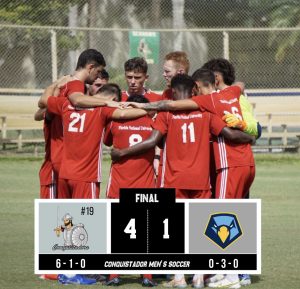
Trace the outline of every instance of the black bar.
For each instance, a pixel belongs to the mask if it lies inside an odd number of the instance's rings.
[[[162,254],[164,255],[156,254],[39,254],[39,270],[93,270],[105,271],[132,270],[138,271],[139,270],[176,270],[188,271],[191,270],[225,270],[257,270],[257,254]],[[159,263],[151,263],[153,262],[161,262]]]
[[[132,188],[128,189],[122,188],[120,190],[120,205],[124,206],[135,205],[133,206],[138,206],[140,208],[147,207],[145,208],[158,207],[162,207],[169,206],[175,204],[175,189],[169,188]],[[136,201],[136,196],[137,194],[148,195],[146,196],[152,195],[152,196],[156,195],[156,200],[157,198],[158,202],[146,202]]]

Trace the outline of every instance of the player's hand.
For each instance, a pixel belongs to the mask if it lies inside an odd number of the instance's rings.
[[[138,108],[143,109],[145,105],[144,103],[131,102],[127,102],[124,104],[127,104],[127,108],[129,106],[133,108]]]
[[[111,160],[114,162],[116,162],[120,160],[122,156],[121,155],[121,150],[114,148],[111,150]]]
[[[121,103],[114,101],[105,101],[106,105],[109,107],[123,109],[123,106],[122,108]]]
[[[235,114],[225,114],[222,118],[223,121],[225,121],[228,127],[235,128],[239,129],[243,131],[246,130],[247,126],[246,122],[243,122],[245,121],[239,119]]]

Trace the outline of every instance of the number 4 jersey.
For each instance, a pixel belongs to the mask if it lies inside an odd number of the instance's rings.
[[[105,125],[110,121],[115,108],[102,107],[92,108],[77,108],[73,107],[67,98],[57,97],[49,97],[48,102],[48,111],[62,116],[63,124],[63,135],[64,139],[63,144],[64,147],[63,152],[62,162],[59,174],[60,178],[77,181],[90,182],[101,182],[102,137]]]

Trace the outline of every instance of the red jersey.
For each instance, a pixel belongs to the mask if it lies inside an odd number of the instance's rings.
[[[231,167],[246,166],[254,166],[254,160],[252,150],[250,144],[239,144],[233,143],[226,139],[222,136],[217,137],[213,136],[214,148],[214,152],[216,164],[216,169]],[[209,111],[221,117],[222,117],[228,112],[236,115],[242,120],[242,114],[239,102],[239,98],[241,93],[241,89],[237,86],[230,86],[218,92],[215,92],[209,95],[196,96],[191,99],[196,102],[200,109]]]
[[[149,89],[148,89],[144,92],[143,96],[149,100],[149,102],[154,102],[162,100],[162,96],[153,92]],[[106,127],[105,132],[104,141],[105,145],[110,146],[113,144],[112,135],[109,128],[110,124]],[[127,101],[129,95],[127,91],[123,91],[121,101]]]
[[[154,149],[152,149],[143,154],[122,159],[121,161],[112,164],[107,189],[107,198],[119,198],[119,188],[151,188],[155,187],[154,169],[153,168]],[[143,141],[149,137],[152,132],[152,119],[147,116],[138,119],[119,121],[112,121],[111,124],[110,130],[113,137],[113,146],[119,149],[123,149]]]
[[[216,116],[207,112],[191,111],[193,112],[163,112],[159,113],[153,126],[153,128],[160,131],[166,138],[163,155],[163,164],[161,182],[161,187],[169,187],[181,189],[198,190],[210,190],[209,173],[209,144],[210,132],[218,136],[225,125],[225,123]]]
[[[173,93],[171,88],[168,88],[164,90],[162,96],[162,100],[173,100]]]
[[[54,181],[53,174],[53,170],[52,166],[50,153],[51,141],[51,121],[47,121],[45,118],[44,121],[43,130],[45,142],[45,158],[43,163],[39,172],[40,185],[48,185],[53,183]]]
[[[60,165],[62,159],[63,151],[63,132],[62,119],[60,115],[55,115],[52,120],[51,123],[51,161],[57,169]],[[82,82],[78,80],[73,80],[75,81],[71,81],[66,84],[60,89],[60,93],[58,97],[61,97],[68,98],[68,96],[75,92],[84,93],[85,91],[85,84]]]
[[[149,89],[145,89],[143,96],[149,100],[149,102],[154,102],[162,100],[162,96],[158,94],[153,92]],[[127,91],[123,91],[122,94],[121,101],[127,101],[128,97],[130,96]]]
[[[60,167],[59,177],[62,178],[76,181],[93,182],[101,182],[101,177],[102,137],[105,125],[110,121],[115,108],[102,107],[85,109],[87,108],[76,108],[72,106],[67,98],[63,98],[49,97],[48,102],[48,110],[53,113],[62,115],[63,123],[64,145],[61,168]]]

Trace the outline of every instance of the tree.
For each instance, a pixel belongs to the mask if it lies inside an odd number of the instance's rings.
[[[68,19],[69,5],[75,5],[80,0],[52,0],[48,1],[34,0],[28,1],[16,0],[0,1],[0,23],[5,24],[32,25],[33,29],[3,29],[0,38],[0,60],[2,63],[1,70],[6,72],[1,74],[0,81],[8,87],[20,87],[29,86],[43,87],[51,81],[51,68],[49,71],[49,66],[51,62],[51,45],[50,41],[51,33],[49,30],[39,29],[34,29],[34,26],[68,26]],[[60,65],[70,49],[78,47],[80,41],[79,37],[75,37],[64,31],[57,32],[58,58],[58,64]],[[28,79],[28,71],[34,75],[34,79]],[[18,79],[18,83],[16,83],[15,79]]]

